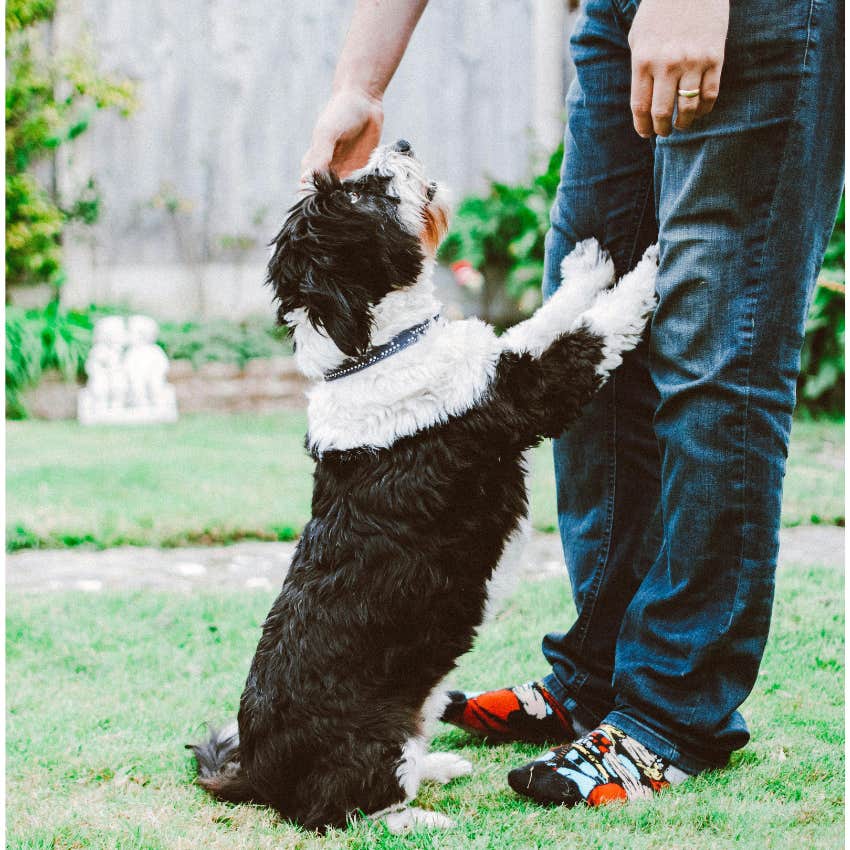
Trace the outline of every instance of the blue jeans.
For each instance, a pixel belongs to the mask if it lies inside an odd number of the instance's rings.
[[[645,340],[624,362],[571,431],[555,442],[559,527],[579,618],[569,631],[545,636],[542,649],[553,670],[545,684],[588,726],[610,721],[688,773],[723,765],[750,737],[738,708],[753,688],[768,634],[774,589],[782,486],[806,314],[839,201],[843,175],[843,5],[836,0],[739,0],[732,8],[720,94],[712,113],[666,138],[642,139],[633,131],[629,106],[630,62],[627,34],[638,4],[633,0],[587,0],[571,42],[578,75],[568,95],[564,164],[548,237],[544,293],[550,295],[559,284],[559,263],[578,241],[594,235],[610,250],[620,275],[631,267],[650,243],[659,240],[658,307]]]

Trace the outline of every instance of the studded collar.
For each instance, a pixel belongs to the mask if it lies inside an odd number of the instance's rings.
[[[333,381],[363,370],[407,348],[419,340],[436,322],[439,318],[439,314],[402,331],[390,339],[387,343],[369,348],[361,354],[347,359],[335,369],[330,370],[324,374],[324,381]]]

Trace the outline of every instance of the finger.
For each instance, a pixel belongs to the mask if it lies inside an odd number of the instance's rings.
[[[317,144],[314,142],[301,161],[302,181],[305,174],[308,178],[315,171],[323,171],[328,170],[334,151],[334,144]]]
[[[636,131],[642,138],[650,138],[653,128],[651,114],[651,109],[653,93],[653,80],[648,62],[638,58],[632,55],[632,71],[630,105],[633,117],[633,124]]]
[[[700,93],[702,74],[698,71],[690,71],[683,74],[678,83],[676,113],[674,127],[679,130],[688,130],[696,116],[700,101]]]
[[[709,67],[704,71],[701,84],[701,90],[698,108],[696,112],[696,117],[700,117],[711,112],[713,108],[719,93],[720,81],[722,65],[718,63]]]
[[[653,129],[657,136],[668,136],[672,129],[672,121],[677,94],[678,74],[672,74],[664,71],[663,75],[655,77],[653,81],[652,106],[651,110]]]

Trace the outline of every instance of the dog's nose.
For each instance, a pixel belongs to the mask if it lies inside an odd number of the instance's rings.
[[[403,139],[399,139],[393,147],[395,151],[404,154],[409,155],[413,155],[412,149],[410,144],[407,140]]]

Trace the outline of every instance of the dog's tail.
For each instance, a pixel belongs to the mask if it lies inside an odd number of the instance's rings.
[[[187,748],[192,750],[196,758],[198,772],[197,783],[216,798],[236,803],[253,801],[255,797],[253,789],[247,775],[242,769],[240,763],[238,726],[235,721],[219,729],[210,727],[208,740],[199,744],[186,744]]]

